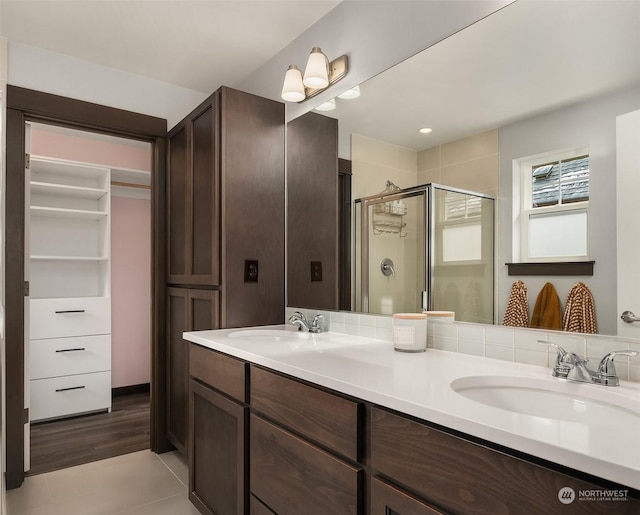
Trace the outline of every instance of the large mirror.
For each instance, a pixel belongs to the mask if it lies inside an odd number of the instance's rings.
[[[617,319],[616,306],[616,197],[616,117],[640,108],[640,3],[620,1],[572,2],[533,2],[520,0],[360,85],[360,97],[353,99],[335,99],[336,108],[321,114],[336,121],[339,130],[338,155],[352,166],[351,201],[383,192],[389,180],[402,189],[431,182],[495,198],[494,295],[493,318],[501,324],[513,281],[522,280],[528,287],[530,308],[546,282],[553,283],[562,301],[577,280],[586,283],[594,296],[599,334],[616,334]],[[510,275],[506,263],[521,261],[520,226],[514,222],[515,205],[522,190],[516,164],[534,156],[563,152],[569,149],[586,149],[590,157],[587,252],[579,259],[594,262],[593,272],[545,275]],[[313,288],[305,287],[304,303],[296,303],[289,283],[289,306],[327,308],[326,299],[314,305]],[[328,198],[327,213],[334,212],[341,199]],[[351,255],[351,273],[358,272],[358,256]],[[300,246],[288,247],[289,267],[293,256]],[[349,310],[357,309],[354,293]],[[427,134],[418,131],[423,126],[432,129]],[[340,219],[335,220],[335,229],[340,230]],[[294,215],[300,220],[304,210]]]

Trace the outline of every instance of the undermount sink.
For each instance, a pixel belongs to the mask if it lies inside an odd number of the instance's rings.
[[[592,424],[640,424],[640,402],[621,394],[610,387],[586,385],[551,379],[547,380],[534,378],[501,376],[470,376],[453,380],[450,387],[457,393],[473,401],[514,413],[572,422],[582,422]]]
[[[240,339],[261,340],[266,342],[285,341],[292,341],[303,340],[309,338],[309,334],[304,332],[292,331],[281,329],[266,329],[251,329],[232,331],[228,336],[229,338]]]

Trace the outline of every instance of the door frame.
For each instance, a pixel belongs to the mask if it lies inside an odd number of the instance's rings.
[[[24,187],[25,151],[25,123],[31,121],[146,141],[152,144],[151,191],[151,361],[150,449],[155,452],[164,452],[173,448],[166,438],[165,417],[165,331],[166,223],[166,148],[167,120],[159,118],[51,94],[7,85],[6,168],[5,290],[6,390],[6,489],[18,488],[24,480],[24,426],[26,414],[24,408],[24,293],[25,191]]]

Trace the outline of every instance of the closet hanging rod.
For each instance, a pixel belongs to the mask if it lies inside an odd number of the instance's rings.
[[[111,184],[113,186],[129,187],[134,188],[145,189],[149,190],[152,188],[148,185],[138,184],[133,183],[129,183],[117,181],[112,181]]]

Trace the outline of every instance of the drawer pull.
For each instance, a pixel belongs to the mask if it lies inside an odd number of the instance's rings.
[[[87,349],[85,348],[72,348],[68,349],[62,349],[54,351],[57,353],[69,352],[80,351],[84,351]]]
[[[84,386],[76,386],[74,387],[70,387],[57,389],[54,391],[59,392],[69,391],[72,390],[83,389],[86,387]]]
[[[57,314],[76,313],[84,313],[85,311],[84,309],[81,309],[77,310],[56,310],[55,313]]]

